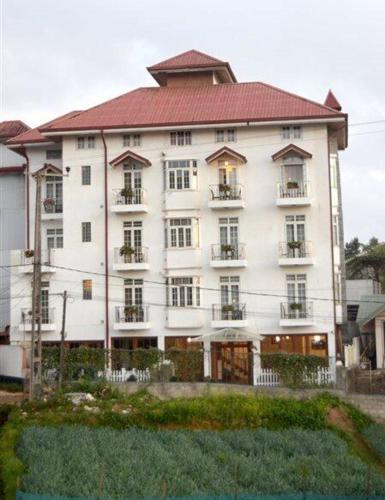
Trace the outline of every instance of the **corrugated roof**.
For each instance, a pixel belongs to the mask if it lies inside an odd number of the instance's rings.
[[[385,307],[385,294],[374,294],[372,295],[366,295],[360,297],[359,308],[356,320],[360,327],[364,326],[367,323],[376,317]]]
[[[325,106],[327,106],[338,111],[342,111],[342,107],[337,99],[331,90],[330,89],[325,100]]]
[[[5,121],[0,122],[0,139],[15,137],[14,136],[21,134],[21,133],[30,129],[30,127],[20,120],[11,120]]]
[[[18,144],[33,143],[46,142],[50,139],[41,134],[40,129],[51,125],[74,116],[82,112],[80,111],[72,111],[65,114],[38,127],[33,129],[30,129],[13,137],[7,141],[7,144]]]
[[[276,121],[280,120],[345,117],[345,115],[323,105],[261,82],[210,85],[198,87],[160,87],[140,88],[65,119],[57,120],[38,129],[45,132],[96,129],[191,125],[224,123]]]

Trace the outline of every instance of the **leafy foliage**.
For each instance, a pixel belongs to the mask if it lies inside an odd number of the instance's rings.
[[[274,432],[263,429],[256,431],[195,432],[183,431],[154,431],[134,429],[119,431],[111,429],[91,429],[83,427],[43,428],[31,427],[23,433],[18,453],[26,467],[22,485],[23,490],[38,494],[48,493],[58,495],[97,497],[170,497],[252,493],[257,494],[292,494],[305,491],[333,496],[337,494],[368,494],[368,469],[361,461],[349,454],[346,443],[328,430],[312,432],[297,429],[288,431]],[[385,490],[385,478],[376,473],[371,473],[371,493],[382,494]]]
[[[383,288],[385,284],[385,242],[381,242],[373,236],[366,245],[359,242],[358,238],[353,239],[345,245],[345,254],[347,271],[349,279],[361,279],[370,278],[382,283]]]
[[[377,424],[373,424],[362,431],[364,436],[370,444],[378,453],[382,458],[385,463],[385,425]]]
[[[203,376],[203,352],[200,350],[181,350],[176,348],[172,348],[165,352],[165,358],[171,361],[174,367],[176,380],[181,381],[187,381],[191,382],[195,381],[202,380]]]
[[[288,387],[300,387],[312,384],[315,379],[318,369],[327,366],[327,360],[321,357],[312,355],[291,354],[283,353],[261,353],[261,359],[263,367],[272,369],[279,374],[281,384]]]

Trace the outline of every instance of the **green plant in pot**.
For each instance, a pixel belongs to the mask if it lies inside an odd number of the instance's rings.
[[[120,249],[120,253],[119,251],[120,256],[126,257],[130,257],[135,253],[135,249],[126,244],[124,244]]]
[[[126,187],[122,189],[120,193],[122,197],[131,201],[134,195],[134,193],[133,189],[129,187]]]
[[[289,242],[288,243],[288,247],[292,250],[300,249],[303,242],[301,241],[291,241]]]
[[[231,304],[224,304],[226,305],[222,305],[222,312],[233,312],[234,310],[234,306]]]
[[[136,305],[126,305],[124,309],[125,315],[130,317],[132,316],[136,316],[139,312],[139,307]]]
[[[27,258],[32,258],[34,255],[34,250],[30,249],[24,251],[24,256]]]
[[[299,187],[299,185],[297,181],[288,181],[287,184],[287,189],[298,189]]]
[[[221,252],[227,253],[231,252],[231,254],[234,250],[234,246],[230,244],[222,244],[221,247]]]
[[[298,311],[302,310],[302,303],[292,302],[294,303],[290,303],[290,309],[293,311]]]

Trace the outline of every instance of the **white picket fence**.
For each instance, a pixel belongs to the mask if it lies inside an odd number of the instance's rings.
[[[257,372],[254,386],[261,386],[276,387],[280,385],[279,375],[271,369],[261,369]],[[318,368],[317,374],[306,376],[304,382],[309,384],[320,385],[325,385],[330,384],[334,382],[333,370],[329,367]]]
[[[148,369],[144,370],[138,370],[134,368],[130,370],[127,370],[123,368],[120,370],[108,370],[99,373],[99,376],[103,377],[107,380],[111,382],[125,382],[129,381],[131,375],[133,380],[134,376],[136,378],[135,382],[150,382],[150,372]]]

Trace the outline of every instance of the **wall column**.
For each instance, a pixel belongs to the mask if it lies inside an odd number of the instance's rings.
[[[385,319],[381,318],[375,318],[375,331],[376,353],[376,365],[377,369],[385,368],[385,344],[384,346],[385,340]]]
[[[261,350],[261,342],[262,341],[258,340],[252,342],[252,349],[253,371],[253,385],[255,386],[259,375],[261,370],[261,360],[260,356]]]
[[[211,377],[211,345],[210,341],[206,341],[203,343],[204,353],[204,377]]]

